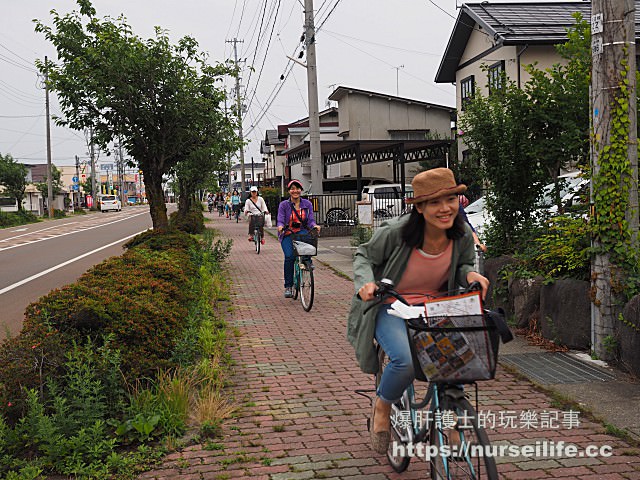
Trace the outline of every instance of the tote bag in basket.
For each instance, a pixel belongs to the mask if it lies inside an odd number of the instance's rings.
[[[296,255],[301,256],[313,256],[317,255],[317,237],[307,233],[302,234],[293,234],[292,237],[293,247]]]
[[[494,325],[488,322],[484,316],[479,292],[442,298],[425,303],[426,318],[408,322],[415,365],[419,364],[420,370],[416,372],[418,378],[430,381],[452,383],[466,383],[495,378],[495,374],[499,341],[499,335]]]

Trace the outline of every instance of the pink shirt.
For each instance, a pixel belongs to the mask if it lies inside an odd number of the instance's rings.
[[[422,303],[431,296],[436,296],[446,291],[450,270],[451,260],[453,245],[453,241],[449,241],[447,248],[441,253],[437,255],[431,255],[424,253],[421,249],[415,248],[412,252],[404,272],[397,286],[396,290],[411,304],[418,304]],[[389,299],[386,303],[393,303],[394,299]]]

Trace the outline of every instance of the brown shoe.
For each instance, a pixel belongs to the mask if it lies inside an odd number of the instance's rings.
[[[390,440],[390,431],[374,432],[374,425],[376,405],[377,397],[373,402],[370,424],[370,436],[371,446],[373,450],[380,454],[384,454],[388,451]]]

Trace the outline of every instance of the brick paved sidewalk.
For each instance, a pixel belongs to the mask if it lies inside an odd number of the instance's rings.
[[[230,393],[242,407],[238,416],[226,422],[220,449],[207,449],[207,445],[195,445],[168,456],[162,468],[142,475],[146,479],[218,479],[243,478],[276,480],[317,478],[360,479],[428,478],[427,462],[414,458],[405,474],[395,474],[384,457],[369,449],[366,416],[370,410],[368,400],[354,393],[355,389],[372,387],[372,377],[361,373],[355,362],[352,349],[345,337],[347,313],[353,284],[316,262],[316,298],[311,313],[304,312],[299,301],[283,298],[282,252],[276,240],[269,236],[260,256],[255,254],[253,244],[246,240],[246,222],[240,224],[215,216],[213,226],[235,241],[229,261],[234,308],[227,318],[229,326],[241,332],[231,353],[236,365]],[[499,458],[500,477],[511,480],[556,478],[571,479],[640,479],[640,451],[605,433],[601,426],[579,417],[580,426],[564,424],[570,417],[552,406],[551,399],[530,384],[499,368],[496,381],[482,382],[480,396],[481,410],[487,411],[487,421],[496,423],[488,432],[494,445],[535,445],[536,441],[549,440],[571,442],[582,448],[590,444],[613,446],[613,456],[592,458],[549,457],[545,458]],[[555,420],[558,426],[540,428],[542,422]]]

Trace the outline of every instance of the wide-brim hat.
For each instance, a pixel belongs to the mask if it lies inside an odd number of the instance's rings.
[[[463,184],[456,184],[455,178],[453,172],[447,168],[435,168],[420,173],[413,178],[412,185],[414,193],[413,198],[407,198],[405,203],[412,204],[419,203],[446,195],[454,194],[457,195],[466,191],[467,187]]]

